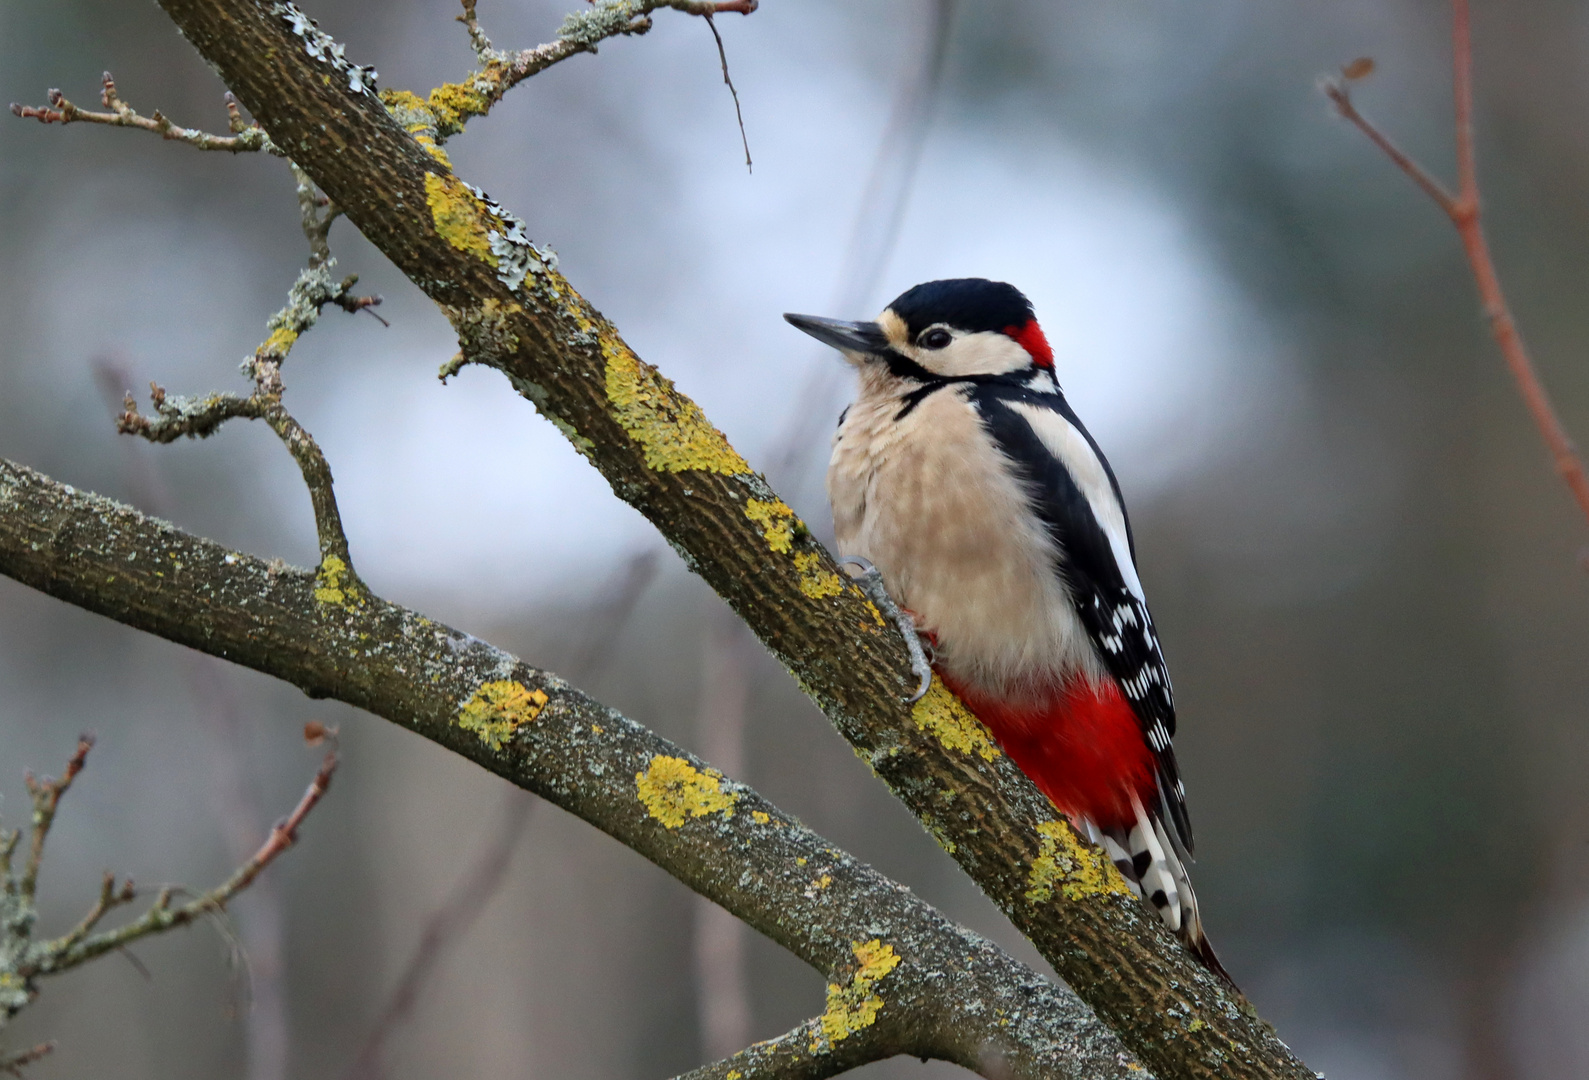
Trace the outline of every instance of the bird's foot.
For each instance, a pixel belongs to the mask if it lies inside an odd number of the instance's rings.
[[[932,676],[931,663],[926,654],[912,614],[899,606],[887,592],[880,572],[868,559],[857,556],[841,557],[837,560],[842,565],[853,565],[860,568],[861,573],[852,578],[882,614],[891,619],[902,634],[911,662],[911,670],[920,680],[917,690],[906,700],[910,703],[918,702],[930,688]]]

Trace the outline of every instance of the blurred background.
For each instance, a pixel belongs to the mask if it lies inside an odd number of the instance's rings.
[[[849,390],[836,358],[782,323],[783,310],[862,318],[922,279],[976,274],[1013,281],[1034,298],[1072,401],[1112,458],[1133,514],[1140,563],[1177,686],[1180,753],[1200,843],[1196,879],[1212,939],[1261,1011],[1312,1066],[1340,1080],[1589,1076],[1589,578],[1580,562],[1586,535],[1486,334],[1455,236],[1435,207],[1326,107],[1314,81],[1360,54],[1380,63],[1357,100],[1437,171],[1450,175],[1448,8],[1435,0],[975,3],[950,12],[940,0],[766,0],[757,15],[719,17],[755,166],[748,172],[712,37],[700,20],[662,11],[649,37],[617,40],[534,78],[447,148],[458,171],[523,216],[577,286],[704,409],[822,533],[827,433]],[[821,1009],[822,979],[765,941],[726,926],[672,879],[598,832],[405,732],[0,582],[0,816],[24,819],[23,769],[58,772],[81,729],[101,740],[62,814],[43,887],[46,929],[74,923],[107,866],[141,881],[213,885],[294,801],[318,760],[299,735],[308,719],[340,725],[345,766],[296,847],[234,906],[249,971],[207,926],[148,943],[53,982],[6,1037],[13,1047],[60,1040],[36,1077],[668,1077],[741,1038],[769,1038]],[[392,326],[330,310],[287,364],[288,403],[329,454],[359,571],[378,592],[569,675],[605,701],[728,768],[835,841],[1039,966],[1041,962],[654,534],[496,373],[472,368],[443,388],[434,374],[457,346],[440,314],[344,222],[331,233],[342,272],[358,272]],[[238,372],[305,258],[290,177],[280,160],[201,153],[136,132],[2,118],[0,136],[0,454],[262,556],[314,563],[313,519],[295,467],[267,429],[236,422],[208,442],[141,446],[114,435],[113,402],[154,378],[175,393],[247,389]],[[1588,439],[1589,9],[1566,0],[1510,0],[1475,12],[1479,150],[1493,245],[1520,322],[1569,429]],[[0,100],[41,105],[50,86],[93,108],[103,67],[138,110],[222,130],[221,86],[152,3],[0,4]],[[473,59],[447,0],[317,0],[306,8],[388,87],[423,89],[462,76]],[[571,0],[481,0],[480,17],[502,48],[549,40]],[[910,1059],[866,1069],[876,1078],[951,1074]]]

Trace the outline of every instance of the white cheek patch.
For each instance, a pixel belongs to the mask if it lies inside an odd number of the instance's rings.
[[[948,377],[958,377],[970,375],[995,375],[1024,370],[1032,364],[1032,359],[1023,347],[1001,332],[980,332],[972,334],[958,334],[950,344],[940,349],[928,349],[913,345],[895,345],[896,349],[933,373]]]
[[[1009,407],[1023,417],[1048,450],[1065,465],[1088,503],[1096,520],[1107,538],[1124,584],[1139,601],[1145,601],[1145,596],[1131,557],[1124,512],[1117,499],[1107,473],[1087,439],[1065,417],[1054,411],[1018,402],[1010,402]]]

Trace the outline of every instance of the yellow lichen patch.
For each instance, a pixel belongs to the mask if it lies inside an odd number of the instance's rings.
[[[812,1052],[821,1052],[858,1031],[873,1024],[885,1003],[874,990],[878,983],[898,966],[901,959],[891,946],[874,939],[868,942],[854,942],[851,949],[861,965],[845,986],[828,983],[826,1007],[820,1019],[820,1034],[811,1044]]]
[[[1052,899],[1056,886],[1066,899],[1074,901],[1091,895],[1129,894],[1129,889],[1118,871],[1099,849],[1081,843],[1071,828],[1058,820],[1038,825],[1040,850],[1028,874],[1028,888],[1024,897],[1031,903],[1043,903]]]
[[[313,595],[319,603],[345,607],[350,599],[352,591],[347,564],[336,555],[326,555],[320,565],[316,578],[316,586]]]
[[[397,89],[381,90],[379,96],[383,104],[391,111],[395,113],[401,110],[412,112],[423,112],[427,107],[424,101],[411,91]]]
[[[737,1070],[730,1070],[726,1075],[725,1080],[742,1080],[743,1075],[741,1071]]]
[[[769,824],[771,820],[769,815],[761,811],[753,811],[751,817],[756,824],[763,825]]]
[[[474,255],[495,267],[496,262],[491,250],[484,217],[486,212],[484,206],[462,183],[452,176],[427,173],[425,179],[427,202],[437,234],[458,250]]]
[[[273,357],[280,359],[285,357],[299,336],[299,331],[291,326],[283,326],[276,329],[272,333],[260,347],[259,354]]]
[[[935,676],[927,694],[912,707],[912,718],[917,727],[933,735],[947,748],[969,754],[973,753],[990,762],[1000,756],[1000,752],[983,725]]]
[[[837,574],[820,566],[821,556],[815,551],[798,553],[794,557],[795,568],[800,575],[799,586],[803,594],[812,599],[820,599],[838,595],[843,592],[844,584]]]
[[[699,771],[683,758],[660,755],[654,757],[645,772],[636,774],[638,795],[650,815],[669,829],[680,828],[689,817],[701,817],[720,811],[730,818],[739,797],[736,793],[723,790],[723,775],[712,769]]]
[[[660,472],[704,471],[733,476],[751,472],[748,465],[691,399],[679,393],[671,382],[641,360],[609,330],[602,334],[602,349],[605,360],[605,391],[618,424],[642,446],[646,467]]]
[[[791,549],[794,536],[795,511],[779,499],[768,501],[751,498],[746,503],[744,512],[746,517],[759,526],[771,550],[776,553],[788,553]]]
[[[450,159],[446,152],[426,133],[417,133],[415,137],[416,142],[434,159],[439,162],[450,171],[451,167]]]
[[[830,874],[824,873],[817,879],[813,883],[817,889],[825,889],[831,885],[833,879]]]
[[[493,102],[488,91],[494,91],[500,80],[500,69],[493,65],[477,73],[470,82],[445,84],[434,89],[428,94],[428,105],[435,115],[439,132],[447,136],[461,131],[468,119],[487,114]]]
[[[499,680],[482,684],[473,695],[461,708],[456,722],[460,728],[473,732],[494,751],[499,751],[519,727],[535,719],[547,704],[548,695],[540,689],[530,689],[515,681]]]
[[[874,627],[870,624],[863,623],[863,628],[873,632],[877,628],[886,628],[888,624],[879,610],[871,600],[867,600],[866,605],[872,616],[875,621],[876,627]]]

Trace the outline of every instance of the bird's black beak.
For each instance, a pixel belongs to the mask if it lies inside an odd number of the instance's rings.
[[[889,342],[881,326],[874,322],[852,322],[813,316],[787,313],[783,316],[789,323],[827,345],[843,351],[866,354],[879,353],[888,347]]]

